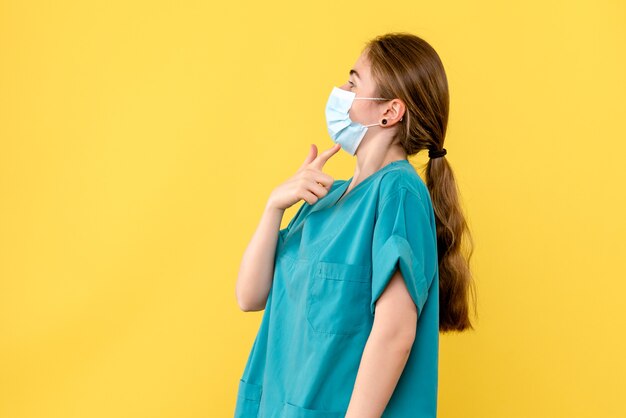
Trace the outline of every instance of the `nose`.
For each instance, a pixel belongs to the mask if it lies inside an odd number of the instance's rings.
[[[345,83],[338,88],[340,88],[344,90],[349,90],[350,86],[348,82]]]

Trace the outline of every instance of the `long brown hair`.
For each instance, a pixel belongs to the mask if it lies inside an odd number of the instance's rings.
[[[377,87],[376,96],[398,98],[404,102],[406,109],[394,141],[401,144],[408,156],[416,154],[421,150],[442,150],[447,126],[449,110],[449,95],[447,79],[442,62],[433,47],[420,37],[404,32],[394,32],[378,36],[368,42],[363,50],[370,62],[372,76]],[[463,331],[469,328],[474,329],[470,321],[468,301],[469,290],[473,290],[474,310],[476,314],[476,289],[469,267],[474,245],[472,237],[459,203],[457,187],[452,169],[445,156],[429,159],[425,169],[426,183],[430,193],[436,220],[436,225],[439,271],[439,299],[440,305],[439,330],[443,332],[452,331]],[[461,246],[463,235],[468,239],[468,248],[465,256]]]

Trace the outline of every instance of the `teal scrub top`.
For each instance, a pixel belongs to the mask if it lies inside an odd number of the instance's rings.
[[[405,367],[382,416],[386,418],[436,418],[438,378],[439,315],[439,282],[435,218],[428,189],[408,160],[398,160],[386,165],[366,178],[340,199],[352,180],[335,180],[328,194],[312,205],[304,202],[286,228],[280,230],[276,251],[274,277],[260,326],[239,384],[234,416],[238,418],[344,418],[349,403],[363,351],[373,325],[376,303],[398,266],[418,311],[415,340]]]

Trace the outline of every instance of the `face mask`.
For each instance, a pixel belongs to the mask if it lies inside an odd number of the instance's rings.
[[[349,116],[349,111],[354,100],[362,99],[373,100],[389,100],[384,98],[378,98],[356,97],[355,93],[335,87],[333,87],[327,102],[325,112],[328,131],[331,137],[334,142],[340,144],[345,151],[354,156],[355,152],[370,126],[380,125],[380,123],[368,125],[363,125],[357,122],[352,121]]]

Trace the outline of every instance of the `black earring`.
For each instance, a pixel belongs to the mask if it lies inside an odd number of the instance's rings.
[[[385,125],[386,125],[387,121],[386,119],[382,119],[382,124]]]

